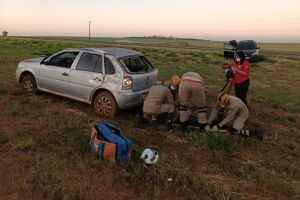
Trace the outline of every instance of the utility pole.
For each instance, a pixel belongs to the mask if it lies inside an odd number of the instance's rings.
[[[89,23],[89,41],[90,39],[90,25],[92,21],[87,22]]]

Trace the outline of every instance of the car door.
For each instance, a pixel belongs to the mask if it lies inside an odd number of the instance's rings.
[[[67,52],[62,52],[57,54],[43,62],[41,64],[38,74],[39,83],[39,87],[43,90],[64,95],[70,95],[69,90],[69,82],[71,70],[71,67],[76,59],[79,53],[79,51],[65,51]]]
[[[226,42],[224,44],[224,58],[231,59],[229,58],[234,58],[235,53],[237,46],[237,42],[234,40],[230,40],[232,41]]]
[[[89,102],[90,96],[93,90],[97,87],[102,85],[104,77],[103,72],[103,56],[102,54],[98,54],[87,52],[83,52],[80,56],[80,57],[75,67],[71,70],[69,83],[70,81],[70,92],[72,96],[82,101]]]

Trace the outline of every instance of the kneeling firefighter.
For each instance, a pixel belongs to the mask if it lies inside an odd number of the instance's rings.
[[[180,109],[180,119],[181,127],[182,131],[186,131],[189,118],[193,111],[196,110],[197,112],[197,117],[198,123],[195,125],[203,129],[207,124],[207,113],[205,101],[204,87],[204,83],[203,79],[198,73],[192,72],[188,72],[182,76],[179,86],[179,92],[178,97],[179,95]]]
[[[233,134],[243,134],[249,136],[250,134],[248,130],[243,130],[245,122],[249,117],[249,111],[247,107],[242,100],[234,96],[231,96],[225,93],[220,93],[218,96],[218,101],[211,113],[208,120],[208,124],[212,127],[211,131],[218,131],[219,129],[229,125],[231,124],[233,125],[229,127],[229,131]],[[223,113],[223,116],[218,115],[220,112]]]
[[[147,96],[144,102],[143,109],[143,118],[148,120],[147,121],[151,123],[152,123],[156,121],[159,116],[160,115],[167,114],[166,124],[168,128],[169,129],[171,125],[173,117],[174,117],[174,111],[175,109],[173,96],[171,90],[178,88],[178,86],[180,82],[180,77],[178,76],[173,76],[170,81],[170,87],[167,87],[163,85],[156,85],[151,87]]]

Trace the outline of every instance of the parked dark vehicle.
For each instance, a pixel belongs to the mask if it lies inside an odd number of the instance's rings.
[[[255,61],[258,57],[260,52],[260,48],[254,40],[244,40],[237,42],[234,40],[230,40],[232,41],[226,42],[224,44],[224,57],[227,58],[234,58],[237,51],[241,51],[245,53],[247,59],[251,61]]]

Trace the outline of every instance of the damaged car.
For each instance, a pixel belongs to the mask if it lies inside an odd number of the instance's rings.
[[[72,99],[92,105],[93,109],[98,115],[106,117],[113,117],[117,113],[119,109],[125,109],[135,107],[141,105],[151,86],[156,84],[158,71],[146,57],[140,52],[128,49],[116,48],[76,48],[72,49],[66,49],[48,57],[42,57],[26,60],[19,63],[16,70],[16,80],[22,87],[24,92],[28,94],[36,94],[39,90]]]

